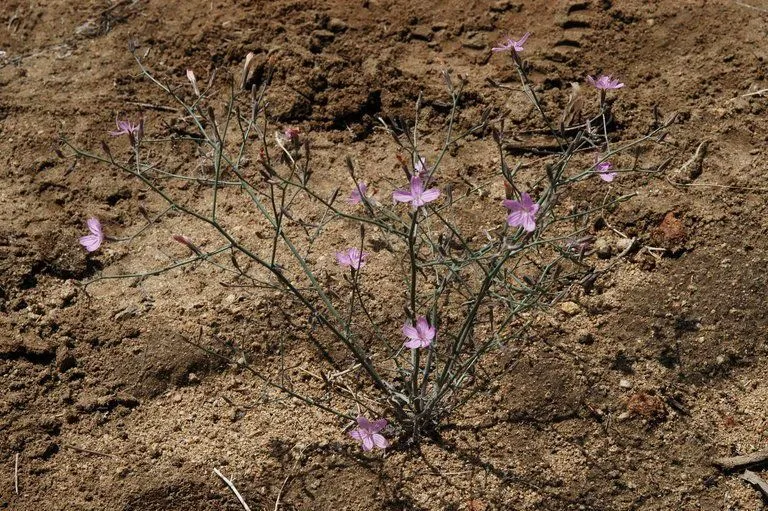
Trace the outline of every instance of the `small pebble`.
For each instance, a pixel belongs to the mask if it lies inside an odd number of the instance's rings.
[[[595,243],[595,248],[597,255],[601,259],[608,259],[611,257],[613,249],[608,239],[604,238],[598,238]]]
[[[559,309],[568,315],[572,316],[577,314],[581,311],[579,305],[572,301],[568,301],[560,304]]]
[[[329,22],[327,27],[331,32],[337,33],[345,31],[348,27],[346,23],[342,20],[338,18],[332,18]]]

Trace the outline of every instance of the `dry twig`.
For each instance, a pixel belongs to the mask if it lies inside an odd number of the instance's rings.
[[[223,480],[234,494],[239,501],[245,511],[251,511],[250,509],[237,489],[232,482],[228,479],[215,467],[213,470],[215,474]]]
[[[735,1],[734,3],[740,6],[748,8],[765,13],[768,13],[768,10],[758,7],[739,1]]]
[[[15,492],[18,496],[19,493],[18,474],[19,457],[19,453],[15,453],[15,471],[14,476]]]
[[[768,497],[768,483],[755,473],[749,470],[745,470],[743,474],[740,477],[746,481],[758,487],[761,491],[765,497]]]
[[[726,471],[745,466],[753,465],[764,462],[768,460],[768,449],[766,449],[749,454],[731,457],[726,457],[716,458],[713,460],[713,464]]]
[[[768,92],[768,88],[765,88],[751,92],[739,95],[739,96],[729,99],[728,102],[732,102],[744,97],[748,97],[752,96],[759,95],[761,96],[767,92]]]

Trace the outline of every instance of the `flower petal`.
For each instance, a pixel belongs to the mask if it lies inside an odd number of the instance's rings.
[[[520,202],[524,210],[530,210],[531,206],[535,203],[531,197],[528,193],[524,192],[521,195],[521,197]]]
[[[372,437],[372,435],[368,434],[363,439],[363,450],[366,451],[370,451],[373,449],[374,445],[374,441]]]
[[[87,220],[87,225],[91,233],[97,236],[101,236],[103,235],[100,221],[94,217]]]
[[[93,252],[97,250],[100,246],[102,242],[102,237],[92,234],[80,237],[79,242],[88,252]]]
[[[388,422],[386,419],[382,418],[372,422],[372,426],[371,430],[373,433],[377,433],[383,429],[387,426]]]
[[[402,331],[405,336],[409,339],[418,339],[419,336],[418,329],[413,327],[412,325],[406,323],[402,328]]]
[[[418,175],[414,175],[411,179],[410,186],[410,194],[414,199],[421,196],[424,191],[424,185],[422,179]]]
[[[349,431],[349,436],[358,441],[363,441],[363,434],[362,430],[358,429],[353,430]]]
[[[507,218],[507,222],[509,226],[521,226],[524,222],[524,218],[525,214],[521,211],[517,210],[519,211],[514,211],[509,214]]]
[[[416,338],[405,342],[404,346],[411,349],[417,349],[422,347],[422,343],[420,339]]]
[[[430,326],[425,316],[422,316],[417,319],[416,328],[418,335],[419,339],[423,341],[427,339],[429,334]]]
[[[507,199],[506,199],[502,201],[503,206],[510,210],[510,212],[514,211],[518,211],[521,209],[521,205],[519,201]]]
[[[523,223],[522,225],[525,231],[529,232],[533,232],[535,229],[535,220],[533,215],[524,215],[523,219]]]
[[[366,432],[368,432],[372,426],[371,422],[366,418],[362,416],[358,416],[356,420],[360,428]]]
[[[377,433],[376,433],[372,435],[372,440],[375,446],[380,449],[385,449],[389,446],[389,442],[386,439],[386,438],[381,435]]]
[[[423,192],[421,195],[421,199],[423,203],[431,202],[437,199],[440,195],[440,190],[437,188],[433,188]]]
[[[402,189],[398,189],[393,192],[393,200],[397,202],[411,202],[413,199],[413,197],[409,191]]]
[[[352,265],[352,261],[347,253],[343,252],[337,252],[336,255],[336,259],[339,265],[344,266],[350,266]]]

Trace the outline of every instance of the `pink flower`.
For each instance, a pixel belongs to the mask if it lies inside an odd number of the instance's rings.
[[[441,195],[439,189],[435,188],[424,190],[424,185],[422,180],[418,175],[414,175],[411,179],[410,184],[410,190],[398,189],[393,192],[393,199],[397,202],[410,202],[414,208],[417,208],[435,200]]]
[[[358,428],[349,432],[350,436],[361,443],[364,451],[369,452],[375,447],[381,449],[385,449],[390,445],[384,436],[378,433],[388,425],[386,419],[379,419],[372,422],[360,415],[357,419]]]
[[[515,200],[504,200],[503,205],[509,209],[510,213],[507,218],[507,222],[509,226],[522,226],[526,232],[530,232],[534,231],[536,227],[535,223],[536,215],[539,209],[539,204],[534,201],[528,194],[523,192],[519,201]]]
[[[339,265],[349,267],[354,270],[358,270],[364,266],[365,266],[368,254],[359,250],[357,247],[352,247],[336,253],[336,259]]]
[[[508,51],[512,49],[516,52],[520,52],[524,50],[523,45],[531,34],[527,31],[520,40],[516,41],[508,37],[496,47],[492,47],[492,51],[497,52],[501,52]]]
[[[291,143],[296,144],[299,142],[300,130],[299,128],[287,127],[289,128],[285,128],[284,133],[285,138]]]
[[[414,174],[420,178],[424,184],[428,186],[430,184],[436,180],[430,176],[432,169],[427,165],[426,158],[422,157],[421,156],[414,166]]]
[[[116,120],[116,124],[118,129],[109,133],[112,136],[119,136],[125,134],[139,138],[141,133],[143,132],[143,121],[141,121],[137,124],[134,124],[127,120],[122,121],[120,120]]]
[[[596,80],[591,76],[587,76],[587,81],[596,88],[600,90],[607,90],[618,89],[624,87],[624,83],[619,82],[618,80],[614,80],[611,75],[602,75]]]
[[[354,205],[358,204],[362,202],[362,198],[366,195],[367,187],[366,183],[362,182],[358,182],[356,185],[347,201],[349,204]]]
[[[83,236],[79,239],[79,243],[89,252],[93,252],[99,249],[104,240],[104,236],[100,222],[97,218],[94,217],[87,220],[88,227],[91,234]]]
[[[429,347],[434,339],[436,334],[436,330],[435,327],[429,325],[429,324],[425,316],[421,316],[417,319],[415,327],[406,322],[402,328],[402,332],[409,340],[404,343],[405,347],[413,349],[424,348]]]
[[[606,182],[612,182],[618,173],[610,171],[613,167],[612,163],[608,161],[604,161],[596,164],[596,171],[601,179]],[[599,155],[597,159],[599,160]]]

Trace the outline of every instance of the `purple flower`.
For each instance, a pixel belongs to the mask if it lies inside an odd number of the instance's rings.
[[[429,325],[429,324],[425,316],[421,316],[417,319],[415,327],[406,322],[402,328],[402,332],[409,340],[404,343],[405,347],[413,349],[424,348],[429,347],[434,339],[436,334],[436,330],[435,327]]]
[[[390,445],[384,436],[378,433],[388,425],[387,420],[382,418],[374,421],[370,421],[361,415],[357,419],[358,428],[349,432],[350,436],[361,443],[364,451],[369,452],[375,447],[381,449],[385,449]]]
[[[534,231],[536,227],[535,221],[539,206],[527,193],[523,192],[519,201],[515,200],[504,200],[503,205],[509,209],[510,213],[507,218],[507,222],[509,226],[522,226],[526,232],[530,232]]]
[[[619,82],[618,80],[614,80],[611,75],[602,75],[596,80],[591,76],[587,76],[587,81],[596,88],[600,90],[609,90],[618,89],[624,87],[624,83]]]
[[[368,254],[359,250],[357,247],[352,247],[336,253],[336,259],[339,265],[349,267],[354,270],[358,270],[364,266],[365,266]]]
[[[492,47],[492,51],[497,52],[501,52],[508,51],[512,49],[516,52],[520,52],[524,50],[523,45],[531,34],[527,31],[520,40],[516,41],[508,37],[496,47]]]
[[[432,183],[435,179],[429,175],[433,170],[427,165],[426,158],[420,157],[418,161],[414,164],[414,175],[418,176],[422,181],[427,186]]]
[[[349,204],[354,205],[361,203],[363,198],[366,194],[367,190],[367,185],[363,182],[357,182],[356,185],[347,201]]]
[[[417,208],[435,200],[439,197],[440,193],[439,189],[435,188],[424,190],[424,184],[422,180],[418,175],[414,175],[411,179],[410,184],[410,190],[398,189],[393,192],[393,199],[397,202],[410,202],[414,208]]]
[[[610,171],[613,167],[612,163],[608,161],[604,161],[596,164],[596,171],[601,179],[606,182],[612,182],[618,173]],[[599,155],[597,159],[599,160]]]
[[[104,240],[104,236],[100,221],[94,217],[87,220],[88,227],[91,234],[83,236],[79,239],[79,243],[89,252],[93,252],[99,249]]]
[[[127,134],[138,139],[141,138],[141,134],[143,133],[143,120],[136,124],[134,124],[127,120],[122,121],[116,119],[117,130],[108,133],[112,136],[119,136],[125,134]]]

